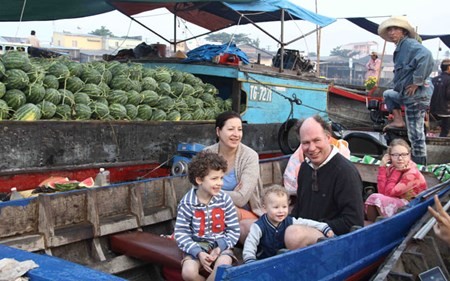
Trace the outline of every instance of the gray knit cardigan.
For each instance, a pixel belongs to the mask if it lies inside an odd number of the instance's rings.
[[[236,190],[227,192],[231,197],[236,206],[242,208],[248,203],[249,203],[252,212],[259,216],[263,214],[261,198],[263,185],[260,177],[259,158],[258,154],[251,148],[241,143],[238,147],[234,165],[234,168],[238,183],[241,183],[241,187]],[[207,150],[218,153],[219,147],[219,143],[206,147],[205,150]]]

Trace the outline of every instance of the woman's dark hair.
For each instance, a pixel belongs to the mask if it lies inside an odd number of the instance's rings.
[[[242,123],[242,119],[240,115],[240,114],[233,111],[226,111],[228,112],[224,112],[218,115],[216,119],[216,123],[215,127],[221,129],[222,129],[225,124],[227,120],[234,118],[239,118],[241,121]]]
[[[221,156],[216,153],[209,151],[205,150],[198,153],[192,160],[188,165],[188,176],[189,180],[194,186],[198,186],[197,181],[196,183],[196,178],[200,178],[202,179],[206,177],[211,170],[217,171],[221,170],[225,173],[227,169],[227,163],[225,159]]]
[[[221,130],[224,126],[227,120],[231,119],[236,118],[240,119],[242,123],[242,119],[240,115],[240,114],[233,111],[227,111],[220,114],[216,117],[216,121],[215,128]],[[219,140],[218,136],[217,138],[216,136],[216,142],[220,141]]]

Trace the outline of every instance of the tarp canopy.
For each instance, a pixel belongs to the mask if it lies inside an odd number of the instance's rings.
[[[0,21],[38,21],[76,18],[95,15],[111,11],[116,9],[125,14],[131,16],[139,13],[164,7],[181,18],[212,31],[221,29],[238,24],[251,23],[248,19],[254,22],[260,22],[281,21],[281,8],[286,11],[285,20],[305,20],[320,26],[324,26],[333,23],[335,19],[319,15],[294,4],[288,0],[228,0],[227,2],[198,0],[194,1],[172,0],[75,0],[68,1],[54,0],[9,0],[2,3],[0,11]],[[245,14],[249,19],[242,18],[238,13]]]
[[[113,11],[115,7],[113,7],[103,0],[70,0],[66,1],[56,0],[3,0],[0,6],[0,21],[40,21],[64,19],[85,17]]]
[[[259,0],[243,3],[222,2],[218,1],[196,2],[162,1],[157,2],[146,0],[141,0],[138,2],[131,0],[114,0],[110,3],[124,14],[131,16],[139,13],[164,7],[178,17],[182,18],[191,23],[195,24],[211,31],[219,30],[231,26],[239,24],[245,24],[253,22],[257,23],[261,22],[280,21],[282,8],[285,12],[285,20],[305,20],[320,26],[325,26],[333,23],[335,19],[319,15],[294,4],[287,0]],[[246,17],[241,17],[242,13]]]
[[[364,29],[374,34],[378,35],[378,27],[379,25],[373,22],[368,20],[365,18],[346,18],[347,20]],[[438,38],[449,48],[450,48],[450,34],[442,35],[427,35],[419,34],[422,40],[426,40]]]

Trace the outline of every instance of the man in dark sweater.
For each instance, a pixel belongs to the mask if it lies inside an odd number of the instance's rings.
[[[348,233],[352,226],[364,226],[364,216],[362,192],[363,187],[361,177],[353,164],[339,153],[337,149],[330,144],[331,134],[330,126],[319,116],[313,116],[300,122],[300,136],[303,152],[306,159],[301,165],[298,180],[297,198],[291,215],[296,218],[301,217],[327,223],[337,235]],[[286,231],[285,237],[286,245],[289,249],[304,247],[315,243],[323,234],[315,229],[297,225],[291,225]]]

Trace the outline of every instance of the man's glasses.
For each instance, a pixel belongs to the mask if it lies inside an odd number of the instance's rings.
[[[313,169],[312,178],[312,191],[317,191],[315,192],[319,191],[317,177],[317,170]]]
[[[399,159],[397,158],[401,157],[404,158],[410,155],[408,154],[410,153],[394,153],[389,155],[393,158]]]

